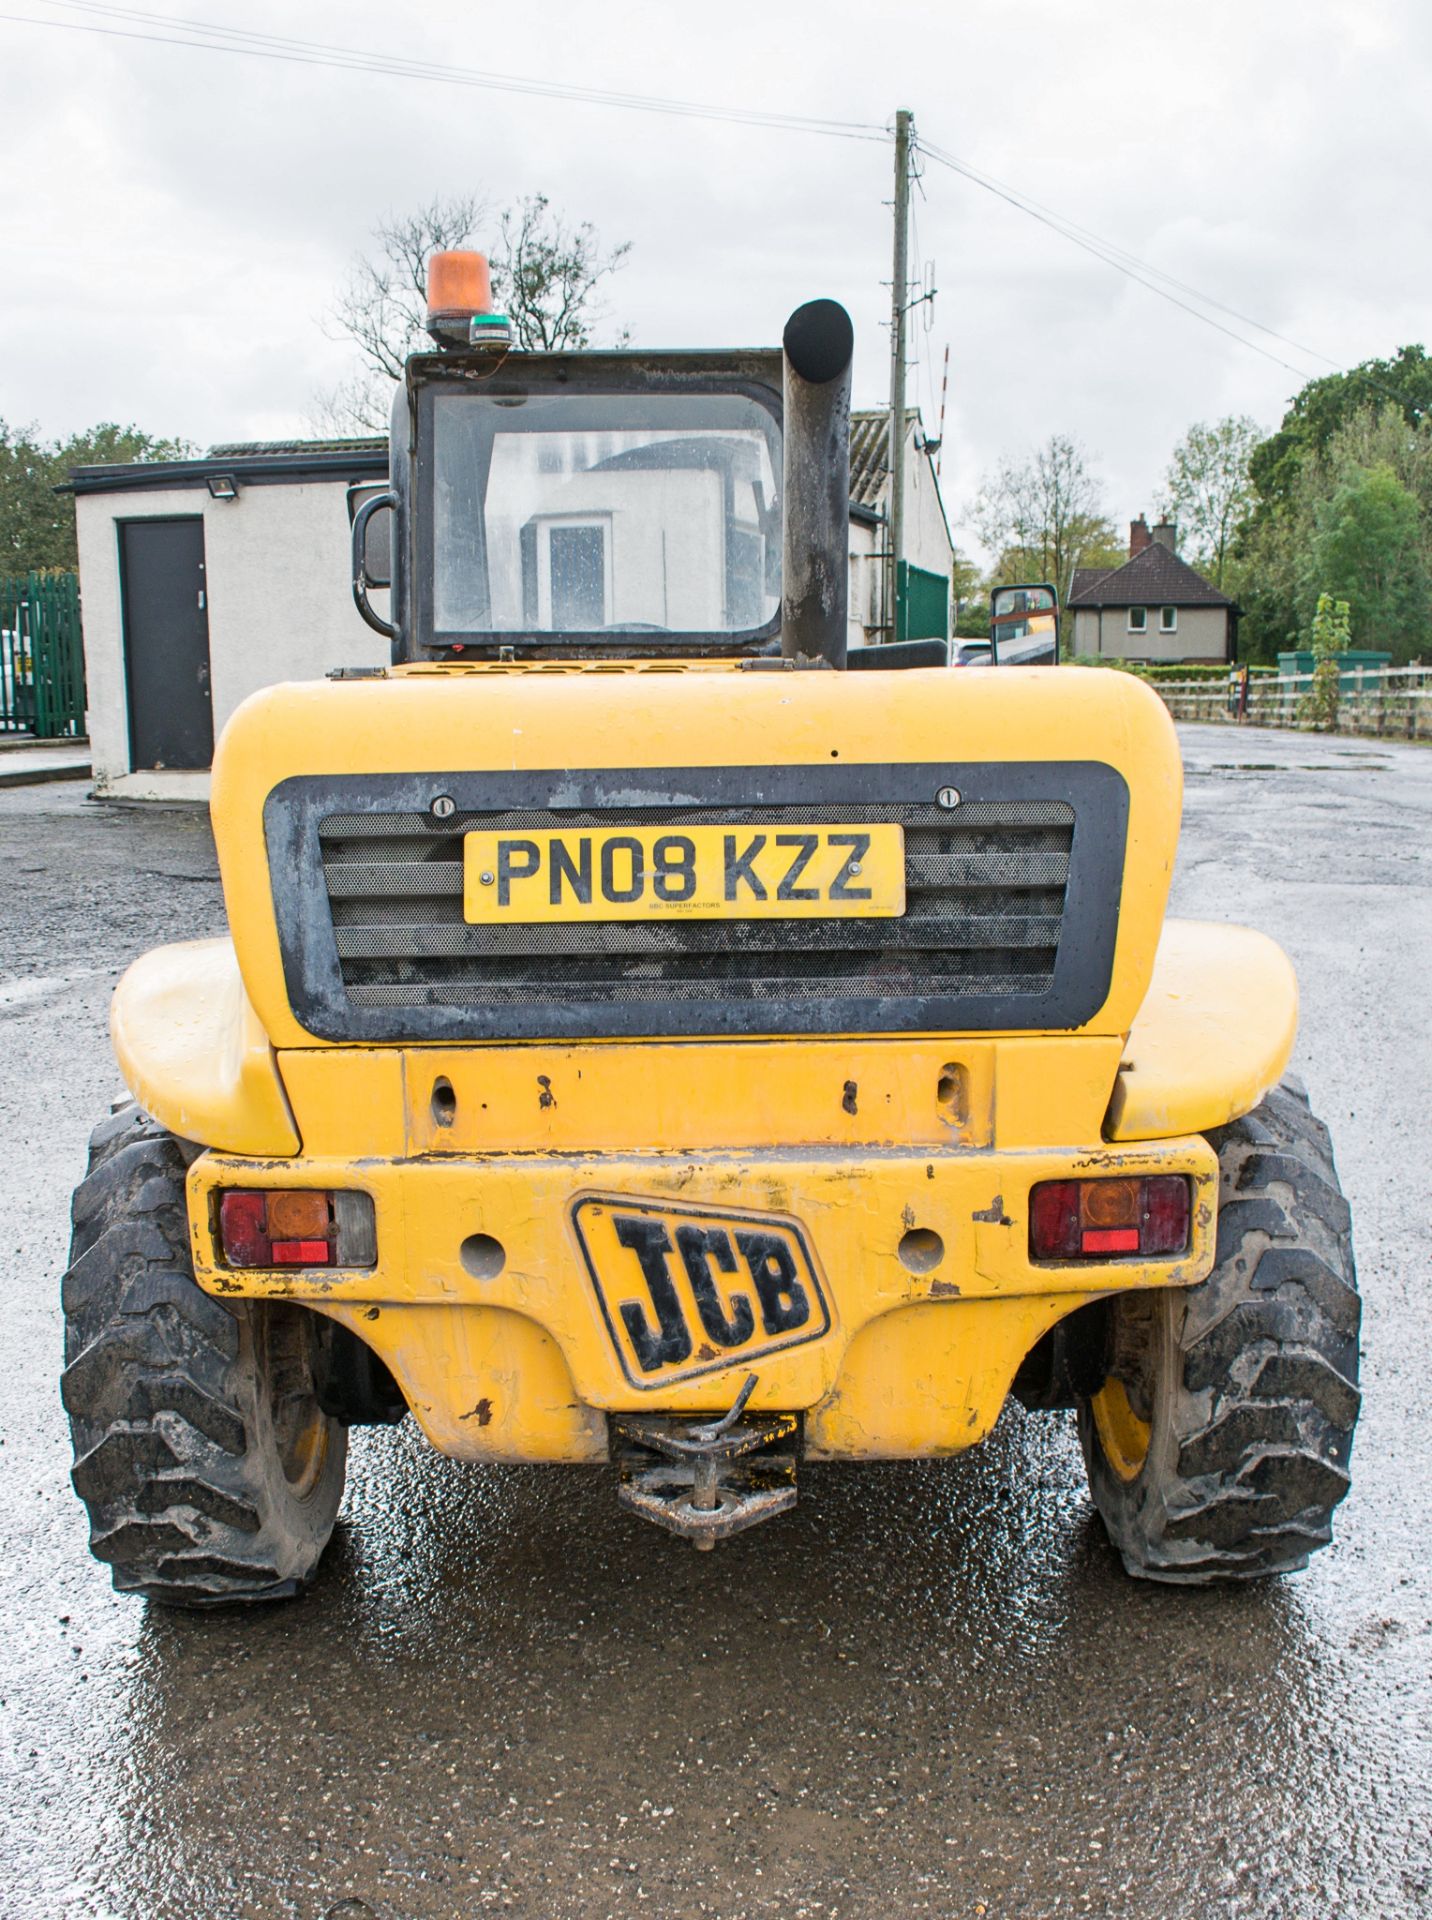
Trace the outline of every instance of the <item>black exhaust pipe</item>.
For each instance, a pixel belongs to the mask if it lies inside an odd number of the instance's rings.
[[[850,402],[853,328],[848,312],[835,300],[820,299],[801,306],[791,315],[784,332],[783,568],[781,654],[801,666],[846,667],[848,600]]]

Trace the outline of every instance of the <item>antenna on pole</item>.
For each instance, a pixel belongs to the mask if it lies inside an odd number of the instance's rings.
[[[940,476],[942,468],[946,407],[948,385],[949,345],[947,340],[944,350],[939,416],[937,435],[936,476]]]
[[[903,544],[905,447],[906,323],[908,308],[908,237],[911,152],[913,117],[909,109],[899,109],[895,118],[895,182],[891,336],[892,340],[889,440],[889,497],[887,507],[887,581],[886,604],[889,640],[901,639],[898,600]]]

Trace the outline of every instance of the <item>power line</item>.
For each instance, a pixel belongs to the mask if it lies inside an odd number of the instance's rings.
[[[308,65],[615,108],[856,140],[886,140],[889,131],[879,124],[774,112],[659,96],[597,89],[259,32],[191,18],[97,4],[90,0],[41,0],[66,11],[97,17],[83,20],[57,20],[0,11],[0,20],[42,28],[241,55],[290,64]]]
[[[1303,367],[1299,367],[1213,318],[1203,307],[1212,308],[1321,363],[1335,373],[1363,384],[1368,390],[1404,410],[1409,400],[1361,367],[1352,368],[1314,348],[1294,340],[1154,266],[960,158],[923,140],[921,149],[932,159],[1010,204],[1110,266],[1241,345],[1293,373],[1303,383],[1314,377]],[[1177,296],[1183,292],[1202,305],[1196,308]],[[1420,417],[1421,409],[1411,409]]]
[[[1232,329],[1162,285],[1120,255],[1121,251],[1092,237],[1015,191],[999,184],[951,154],[924,141],[922,150],[932,159],[1013,206],[1180,309],[1305,381],[1308,377],[1307,371]],[[1206,297],[1191,289],[1195,298],[1202,300]]]
[[[1334,368],[1340,363],[1317,350],[1278,332],[1253,316],[1223,302],[1132,253],[1031,196],[944,149],[934,149],[925,143],[932,156],[972,181],[1005,198],[1034,217],[1041,218],[1069,237],[1080,236],[1108,255],[1241,322],[1295,350]]]

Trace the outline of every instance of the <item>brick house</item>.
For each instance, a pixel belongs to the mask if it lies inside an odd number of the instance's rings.
[[[1237,605],[1176,555],[1176,527],[1164,521],[1150,529],[1142,515],[1131,523],[1129,560],[1115,568],[1076,569],[1068,604],[1074,624],[1072,651],[1075,657],[1110,658],[1152,663],[1217,664],[1236,660]]]

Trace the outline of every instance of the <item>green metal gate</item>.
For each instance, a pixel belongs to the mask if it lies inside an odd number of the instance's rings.
[[[33,573],[16,577],[0,577],[0,733],[29,733],[38,738],[81,738],[85,732],[85,679],[77,576],[71,573]]]
[[[895,638],[900,641],[928,638],[948,639],[950,630],[949,612],[950,580],[948,575],[935,574],[906,562],[901,562],[898,570],[897,595],[897,627]]]

